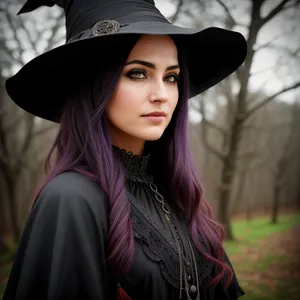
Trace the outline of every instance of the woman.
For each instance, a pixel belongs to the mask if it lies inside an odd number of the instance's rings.
[[[176,27],[170,24],[159,12],[152,1],[73,1],[54,1],[65,9],[67,21],[67,43],[31,61],[16,75],[7,81],[6,88],[12,99],[23,108],[40,117],[60,123],[59,131],[47,161],[49,171],[47,180],[39,192],[27,222],[3,299],[121,299],[127,295],[132,299],[215,299],[233,300],[244,294],[238,283],[231,265],[222,248],[223,228],[212,219],[210,207],[202,197],[202,192],[190,154],[187,134],[188,112],[188,98],[202,92],[232,73],[244,60],[246,53],[245,41],[241,35],[216,28],[200,31]],[[43,4],[51,6],[52,2],[38,3],[29,0],[20,12],[30,11]],[[50,167],[50,161],[54,155],[55,163]]]

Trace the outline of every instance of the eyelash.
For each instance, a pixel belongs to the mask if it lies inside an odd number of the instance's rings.
[[[146,78],[138,78],[133,76],[135,75],[139,75],[143,74],[143,76],[147,77],[147,72],[145,70],[141,69],[135,69],[130,71],[125,75],[132,80],[136,81],[140,81],[144,79]],[[166,76],[166,78],[168,78],[172,77],[176,80],[174,82],[168,81],[168,83],[174,85],[178,83],[179,79],[179,75],[178,75],[175,73],[171,73]]]

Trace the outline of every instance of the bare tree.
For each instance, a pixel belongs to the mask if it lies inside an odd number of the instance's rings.
[[[1,64],[0,114],[0,181],[4,191],[3,195],[1,199],[2,206],[8,208],[8,218],[5,219],[10,222],[10,226],[6,224],[6,228],[10,227],[15,241],[18,241],[22,228],[24,218],[27,214],[28,206],[38,184],[42,162],[45,158],[45,144],[47,145],[50,139],[47,133],[51,134],[56,126],[54,123],[42,120],[31,115],[22,110],[13,103],[9,98],[4,89],[4,84],[5,77],[12,74],[12,66],[14,69],[24,65],[30,58],[49,50],[63,41],[65,32],[61,30],[64,20],[62,10],[49,9],[45,10],[41,9],[28,15],[21,15],[17,17],[15,15],[20,6],[18,1],[9,1],[9,0],[0,4],[1,24],[5,32],[1,35],[0,48],[1,55],[4,59]],[[25,198],[27,200],[25,205],[24,203]]]
[[[299,17],[299,1],[287,0],[276,3],[275,7],[269,7],[273,5],[271,1],[264,0],[227,1],[217,0],[208,5],[214,5],[214,10],[210,10],[210,15],[216,16],[217,23],[221,23],[222,16],[224,18],[222,22],[229,30],[238,27],[248,33],[247,39],[248,51],[247,57],[243,66],[232,76],[225,80],[215,88],[225,97],[228,112],[226,121],[222,124],[206,116],[206,98],[210,102],[212,98],[209,95],[210,91],[200,97],[200,110],[202,115],[203,129],[202,136],[203,142],[207,149],[219,159],[222,165],[221,178],[219,188],[218,200],[219,206],[218,211],[219,219],[225,226],[225,235],[227,239],[234,239],[231,227],[230,204],[233,194],[233,186],[236,176],[241,164],[239,163],[242,157],[247,158],[255,157],[255,153],[251,152],[242,153],[240,148],[245,132],[245,128],[253,116],[265,106],[285,93],[296,89],[300,87],[300,78],[297,72],[294,72],[295,76],[291,78],[290,74],[281,75],[283,82],[288,82],[282,88],[269,95],[257,102],[255,98],[251,97],[250,88],[250,81],[258,73],[251,73],[256,55],[261,51],[268,49],[276,48],[282,55],[281,65],[288,65],[287,59],[299,57],[299,51],[300,41],[296,41],[298,46],[293,48],[277,43],[277,39],[273,39],[262,45],[258,45],[258,36],[269,23],[279,17],[292,12],[294,13],[294,17],[286,18],[282,21],[289,25],[294,24],[289,31],[289,36],[297,36],[297,17]],[[218,133],[221,142],[216,146],[210,143],[207,132],[208,129]],[[243,13],[247,14],[247,18],[239,18],[241,11],[239,6],[242,6]],[[193,3],[205,3],[205,1],[198,0],[194,0]],[[272,68],[274,74],[278,68],[278,65]],[[285,39],[288,35],[285,31],[284,35]],[[234,92],[237,86],[239,91]],[[195,17],[191,11],[191,16]],[[264,72],[267,70],[263,70],[259,72]],[[267,9],[268,13],[264,13]]]
[[[278,216],[280,204],[280,200],[283,195],[283,189],[285,182],[287,179],[287,172],[289,165],[293,162],[293,158],[295,153],[300,153],[300,146],[297,140],[297,136],[299,135],[297,131],[297,126],[299,122],[300,113],[299,104],[296,100],[291,108],[291,114],[292,116],[290,124],[289,133],[286,140],[284,145],[283,150],[276,164],[273,169],[274,179],[274,193],[272,209],[271,220],[271,224],[276,224],[278,220]]]

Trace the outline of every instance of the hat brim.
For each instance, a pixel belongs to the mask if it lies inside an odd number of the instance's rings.
[[[201,30],[183,28],[170,24],[139,22],[122,28],[115,34],[93,37],[70,42],[49,51],[35,58],[28,63],[15,75],[6,81],[6,88],[9,95],[16,104],[28,112],[42,118],[59,123],[59,116],[65,102],[65,90],[67,86],[71,86],[75,78],[78,82],[79,76],[84,76],[82,67],[100,60],[114,59],[110,55],[110,50],[114,46],[120,47],[116,36],[122,36],[130,34],[174,35],[182,38],[187,50],[187,64],[190,80],[190,98],[206,90],[219,82],[234,72],[244,61],[247,51],[247,46],[244,37],[239,33],[219,28],[212,27]]]

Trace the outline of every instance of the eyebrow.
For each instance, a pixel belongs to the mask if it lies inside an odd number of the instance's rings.
[[[128,62],[124,65],[126,66],[127,65],[134,64],[138,64],[143,65],[149,68],[156,69],[156,66],[152,63],[146,61],[140,60],[135,60]],[[177,65],[173,65],[166,68],[166,72],[167,71],[175,69],[180,69],[180,67],[177,63]]]

